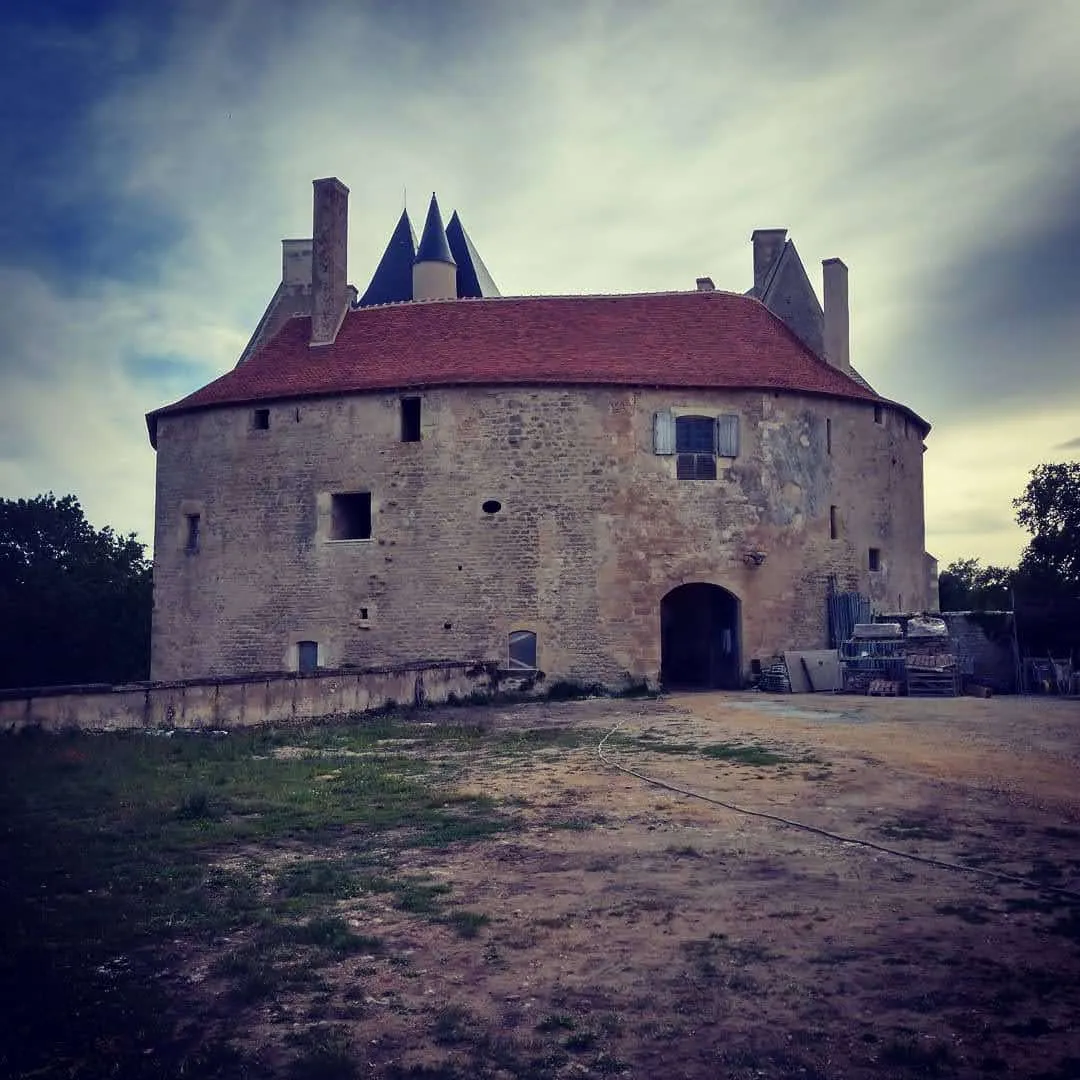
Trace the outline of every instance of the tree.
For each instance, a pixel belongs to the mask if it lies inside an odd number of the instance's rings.
[[[1033,535],[1022,557],[1019,570],[1027,582],[1037,591],[1052,595],[1056,593],[1080,594],[1080,462],[1038,465],[1033,471],[1023,494],[1013,502],[1018,522]]]
[[[107,527],[97,531],[87,520],[75,495],[56,498],[52,492],[27,500],[0,499],[0,687],[28,686],[96,682],[115,683],[144,679],[148,676],[152,587],[151,568],[142,545],[133,534],[122,536]]]
[[[953,561],[939,576],[939,594],[941,611],[1011,610],[1012,605],[1010,590],[1016,572],[1009,568],[990,565],[983,567],[977,557]]]

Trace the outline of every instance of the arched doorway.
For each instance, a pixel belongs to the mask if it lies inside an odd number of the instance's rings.
[[[677,587],[666,594],[661,602],[661,682],[668,689],[739,689],[742,683],[739,649],[739,600],[734,594],[718,586],[707,583],[691,583]]]

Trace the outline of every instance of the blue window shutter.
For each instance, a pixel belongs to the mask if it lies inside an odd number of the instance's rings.
[[[716,422],[716,455],[722,457],[737,457],[739,453],[739,417],[736,413],[718,416]]]
[[[653,422],[653,445],[654,453],[658,455],[672,455],[675,451],[675,419],[670,410],[663,410],[654,413]]]

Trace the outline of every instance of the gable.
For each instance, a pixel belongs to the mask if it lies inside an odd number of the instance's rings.
[[[817,357],[824,357],[824,313],[793,242],[789,239],[766,280],[761,299],[769,309],[782,320]]]

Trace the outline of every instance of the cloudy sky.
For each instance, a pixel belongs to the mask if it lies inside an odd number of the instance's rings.
[[[1012,562],[1024,541],[1009,505],[1036,463],[1080,456],[1080,4],[1073,0],[850,0],[544,0],[399,0],[389,3],[254,0],[103,4],[21,0],[8,10],[0,51],[0,426],[0,496],[77,493],[93,522],[152,538],[154,460],[142,414],[196,388],[233,365],[280,277],[280,238],[310,235],[311,179],[336,174],[350,186],[350,279],[363,289],[406,197],[418,225],[434,188],[447,214],[455,206],[504,294],[645,291],[689,288],[705,273],[725,289],[751,285],[751,230],[786,225],[815,280],[823,258],[841,255],[851,268],[852,360],[884,395],[907,402],[934,424],[926,459],[928,548],[946,562],[965,555]]]

